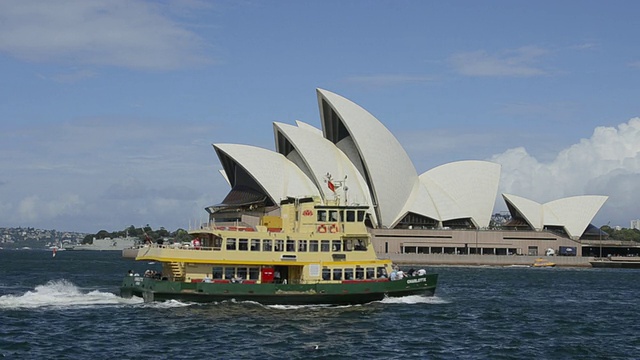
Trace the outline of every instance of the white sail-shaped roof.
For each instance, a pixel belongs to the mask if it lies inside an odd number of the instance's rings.
[[[547,220],[547,214],[553,214],[557,220],[559,225],[564,226],[565,230],[570,237],[577,237],[581,236],[597,213],[608,198],[607,196],[587,195],[582,196],[577,196],[559,199],[543,204],[545,219],[545,225],[552,225],[551,220]]]
[[[279,204],[280,200],[289,196],[294,197],[321,196],[315,184],[295,164],[279,153],[254,146],[234,144],[213,144],[225,171],[226,175],[233,187],[243,179],[236,178],[240,172],[236,171],[237,166],[243,169],[242,174],[247,174],[261,187],[265,194],[269,196],[275,204]]]
[[[373,199],[380,224],[384,227],[390,227],[402,216],[411,195],[415,188],[418,181],[418,177],[412,162],[401,145],[385,126],[372,115],[360,106],[341,96],[325,90],[317,89],[323,131],[326,138],[335,144],[345,153],[367,181]]]
[[[437,221],[441,221],[441,216],[426,186],[422,183],[418,181],[411,195],[402,212],[401,217],[406,216],[409,212],[424,216],[433,219]]]
[[[343,152],[338,149],[333,143],[324,138],[319,130],[307,124],[297,122],[297,126],[274,122],[274,129],[276,140],[276,151],[284,155],[310,177],[322,194],[323,199],[333,200],[338,195],[342,202],[351,205],[371,205],[372,203],[366,182],[355,167]],[[331,175],[338,188],[335,193],[330,190],[327,184],[327,174]],[[371,209],[373,224],[377,223],[373,209]],[[337,183],[344,180],[343,184]]]
[[[587,228],[594,217],[608,198],[607,196],[588,195],[571,197],[558,199],[544,204],[540,204],[534,201],[513,195],[503,194],[503,197],[507,203],[514,207],[518,214],[524,218],[532,228],[539,230],[547,226],[559,226],[563,227],[568,236],[575,239],[579,238]]]
[[[543,229],[543,212],[542,205],[532,200],[521,197],[515,195],[507,194],[502,194],[503,198],[507,203],[511,205],[517,210],[519,215],[528,223],[530,227],[538,231]]]
[[[464,218],[471,218],[477,227],[488,227],[490,222],[499,184],[500,174],[500,164],[484,161],[459,161],[442,165],[432,169],[420,175],[420,180],[427,189],[440,213],[442,221]]]

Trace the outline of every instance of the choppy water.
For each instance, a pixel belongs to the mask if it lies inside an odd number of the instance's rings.
[[[129,268],[141,272],[152,265],[121,259],[118,252],[59,252],[55,259],[47,251],[20,251],[0,250],[0,357],[23,359],[385,359],[628,359],[640,357],[640,330],[638,313],[640,298],[640,271],[619,269],[561,269],[466,267],[438,267],[429,269],[440,273],[440,285],[434,298],[407,297],[357,306],[330,307],[324,306],[264,306],[254,303],[227,302],[204,305],[175,302],[144,304],[141,299],[122,299],[116,296],[121,278]]]

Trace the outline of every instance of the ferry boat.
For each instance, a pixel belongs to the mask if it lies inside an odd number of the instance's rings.
[[[438,274],[428,274],[422,269],[413,276],[403,276],[388,259],[378,259],[365,224],[367,206],[346,206],[322,203],[319,198],[289,198],[280,202],[280,215],[263,215],[254,227],[243,224],[222,224],[215,221],[215,211],[210,212],[209,222],[190,232],[194,240],[189,245],[169,244],[152,244],[139,250],[135,260],[162,263],[162,272],[157,274],[150,272],[142,276],[130,274],[124,278],[121,288],[121,297],[139,296],[147,302],[173,299],[197,302],[213,302],[234,299],[238,301],[254,301],[264,304],[290,304],[295,305],[318,304],[361,304],[393,297],[412,295],[434,296]]]

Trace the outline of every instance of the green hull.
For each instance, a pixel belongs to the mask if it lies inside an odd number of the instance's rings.
[[[234,299],[238,301],[254,301],[263,304],[301,305],[316,304],[331,304],[336,305],[359,304],[381,300],[387,296],[396,297],[411,295],[434,296],[437,282],[437,274],[429,274],[422,276],[411,277],[394,281],[345,281],[341,283],[289,284],[201,283],[174,282],[143,277],[125,277],[121,289],[121,296],[127,298],[133,296],[142,297],[146,302],[172,300],[170,299],[193,302],[217,302]]]

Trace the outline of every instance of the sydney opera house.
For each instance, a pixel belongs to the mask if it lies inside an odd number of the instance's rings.
[[[607,196],[578,196],[560,199],[542,204],[513,194],[502,194],[510,214],[509,221],[494,229],[492,217],[500,180],[500,165],[492,162],[472,160],[448,163],[419,174],[401,144],[381,122],[360,106],[345,98],[329,91],[316,89],[322,130],[298,120],[295,125],[274,122],[275,151],[247,145],[229,144],[213,144],[223,168],[222,173],[231,189],[222,202],[206,208],[217,220],[253,223],[263,212],[278,212],[278,205],[282,199],[315,196],[329,202],[339,196],[342,203],[369,206],[367,221],[379,254],[447,254],[538,255],[550,249],[559,254],[582,256],[582,242],[603,235],[590,223],[606,200]]]

